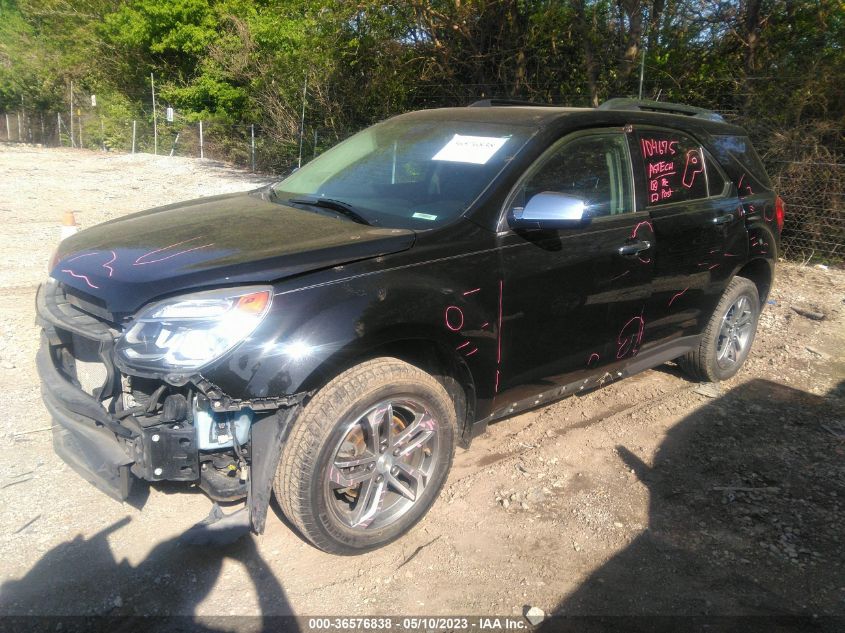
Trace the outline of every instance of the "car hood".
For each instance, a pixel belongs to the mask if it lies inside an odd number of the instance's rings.
[[[61,243],[51,266],[51,277],[93,298],[112,314],[129,314],[154,298],[173,293],[218,285],[269,282],[323,268],[406,250],[414,244],[415,232],[403,229],[380,229],[271,202],[258,191],[205,198],[153,209],[100,224],[71,236]]]

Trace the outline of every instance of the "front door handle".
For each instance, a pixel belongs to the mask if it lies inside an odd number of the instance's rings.
[[[617,251],[620,256],[634,256],[641,252],[651,248],[651,242],[644,240],[627,243],[619,247]]]
[[[733,222],[735,218],[733,214],[724,214],[713,218],[713,223],[717,225],[727,224]]]

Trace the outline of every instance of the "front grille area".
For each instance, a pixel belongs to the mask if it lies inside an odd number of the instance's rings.
[[[81,388],[90,395],[97,397],[109,378],[109,369],[100,356],[100,342],[83,337],[73,332],[71,338],[70,354],[74,361],[76,378]]]
[[[40,287],[36,301],[39,324],[43,327],[50,343],[51,350],[57,369],[87,394],[104,401],[119,392],[118,376],[112,361],[114,338],[118,332],[107,323],[84,311],[69,301],[62,286],[51,279]]]

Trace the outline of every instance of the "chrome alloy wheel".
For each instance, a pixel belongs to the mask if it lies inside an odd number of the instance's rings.
[[[749,296],[741,295],[730,307],[723,317],[718,337],[716,359],[719,366],[724,369],[741,361],[753,333],[754,323],[753,307]]]
[[[420,498],[437,467],[440,456],[439,450],[438,423],[422,403],[413,399],[398,399],[380,402],[346,427],[344,434],[334,451],[326,480],[327,496],[331,510],[344,524],[351,528],[372,530],[390,525],[406,514]]]

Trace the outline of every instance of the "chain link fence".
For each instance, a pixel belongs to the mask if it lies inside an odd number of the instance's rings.
[[[167,120],[166,107],[161,107],[154,124],[151,113],[141,113],[137,119],[118,120],[101,116],[96,107],[77,107],[74,112],[34,112],[25,110],[0,114],[0,141],[84,148],[103,151],[156,153],[160,155],[195,157],[226,162],[264,173],[286,174],[357,130],[353,128],[337,130],[309,124],[309,120],[320,120],[319,113],[307,110],[301,132],[288,138],[281,138],[259,124],[233,124],[216,121],[191,121],[174,111],[171,122]],[[783,256],[798,261],[845,262],[845,151],[841,130],[829,124],[817,123],[810,129],[786,128],[781,124],[738,116],[735,109],[719,108],[726,118],[746,128],[765,165],[778,193],[786,202],[786,220],[782,236]],[[400,110],[467,104],[489,95],[490,86],[459,86],[460,90],[442,91],[432,86],[412,97]],[[581,93],[551,95],[553,102],[588,106],[588,95]]]

